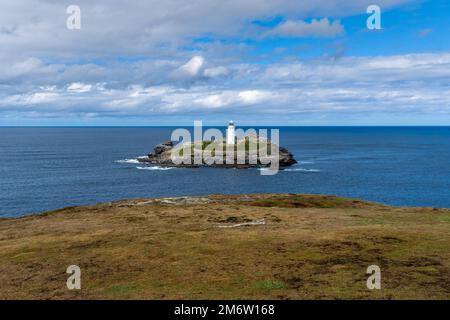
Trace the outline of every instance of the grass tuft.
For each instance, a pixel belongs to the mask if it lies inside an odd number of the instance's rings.
[[[255,283],[255,288],[261,290],[274,290],[285,289],[286,287],[285,283],[283,281],[277,280],[267,279],[265,280],[259,281]]]

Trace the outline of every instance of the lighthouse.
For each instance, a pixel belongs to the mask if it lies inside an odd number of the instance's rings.
[[[235,126],[233,122],[234,121],[230,121],[228,125],[226,139],[226,143],[229,144],[235,144]]]

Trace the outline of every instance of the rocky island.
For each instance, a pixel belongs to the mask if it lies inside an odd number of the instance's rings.
[[[234,122],[230,121],[227,128],[225,140],[220,131],[216,129],[212,129],[208,134],[209,129],[204,133],[208,138],[205,139],[201,132],[201,122],[194,122],[194,139],[192,142],[190,132],[184,129],[180,129],[174,132],[170,141],[158,144],[154,148],[153,152],[144,157],[138,159],[139,162],[154,165],[169,167],[203,167],[201,166],[232,168],[245,168],[260,167],[278,170],[278,168],[290,166],[297,163],[292,154],[285,148],[278,146],[278,130],[275,130],[275,141],[266,138],[267,131],[257,133],[255,129],[249,129],[245,132],[242,128],[236,130]],[[182,139],[182,142],[176,144],[171,140],[177,140],[177,137]],[[198,128],[200,132],[196,131]]]
[[[214,167],[237,168],[267,167],[271,164],[262,161],[261,152],[262,148],[270,154],[271,146],[271,141],[259,139],[257,143],[255,138],[247,137],[237,141],[237,142],[232,148],[232,162],[226,160],[229,150],[225,142],[221,141],[203,141],[178,145],[171,141],[164,142],[159,144],[154,147],[153,152],[149,153],[147,157],[142,157],[138,158],[138,162],[156,165],[165,166],[188,167],[196,167],[205,166]],[[287,167],[297,163],[292,153],[284,147],[275,146],[278,154],[278,162],[280,167]],[[217,150],[224,150],[219,157],[223,157],[221,163],[206,163],[203,156],[201,163],[194,161],[196,151],[203,155],[208,149],[211,150],[212,156],[217,156]],[[175,163],[173,155],[183,156],[186,149],[190,149],[190,161],[182,163]],[[243,161],[238,162],[238,154],[239,150],[243,150]],[[256,147],[252,154],[252,141]],[[212,147],[213,143],[216,146]]]

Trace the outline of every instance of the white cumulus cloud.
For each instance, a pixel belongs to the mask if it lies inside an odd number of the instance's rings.
[[[175,69],[174,76],[177,78],[194,77],[198,75],[199,75],[200,71],[204,65],[204,58],[201,56],[194,56],[187,62],[181,66],[176,70]]]
[[[318,20],[314,19],[309,23],[301,20],[296,21],[290,20],[283,22],[270,31],[266,33],[266,36],[300,37],[334,37],[340,35],[344,33],[344,29],[339,20],[331,21],[327,18],[323,18]]]

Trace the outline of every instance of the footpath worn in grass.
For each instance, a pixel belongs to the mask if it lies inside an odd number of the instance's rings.
[[[279,194],[267,194],[130,200],[82,207],[70,207],[38,215],[15,219],[0,219],[0,299],[120,299],[336,299],[450,299],[450,211],[445,209],[419,208],[397,208],[356,200],[326,196]],[[368,290],[366,286],[366,268],[374,264],[381,267],[382,290]],[[81,290],[69,291],[66,286],[68,265],[78,265],[81,269]],[[266,224],[229,228],[218,227],[254,221],[265,218]]]

